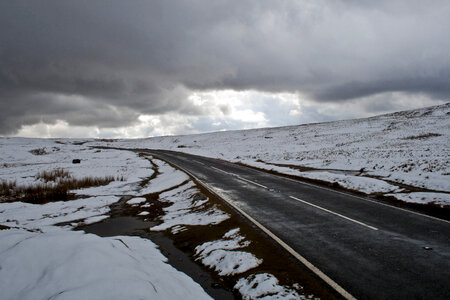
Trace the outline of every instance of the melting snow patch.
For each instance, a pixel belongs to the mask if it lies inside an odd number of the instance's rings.
[[[261,264],[262,260],[257,258],[251,253],[240,251],[233,251],[231,250],[242,248],[247,246],[251,243],[245,240],[243,236],[239,234],[239,229],[237,228],[226,233],[223,237],[223,239],[204,243],[205,244],[200,245],[195,248],[195,254],[201,262],[205,265],[215,269],[222,276],[242,273]]]
[[[424,204],[433,203],[440,205],[450,205],[450,194],[444,193],[417,192],[412,193],[387,194],[389,195],[386,196],[393,196],[400,200],[407,202]]]
[[[187,230],[188,229],[184,226],[178,225],[174,226],[171,229],[172,234],[176,234]]]
[[[105,215],[99,215],[101,216],[96,216],[90,217],[84,220],[83,223],[87,225],[87,224],[91,224],[99,222],[105,219],[109,218],[109,216]]]
[[[155,159],[154,158],[153,162],[158,165],[158,171],[159,173],[156,178],[150,181],[150,183],[140,191],[141,195],[160,192],[179,185],[190,179],[185,173],[174,168],[162,161]]]
[[[208,208],[205,204],[208,204],[208,198],[202,197],[197,197],[199,192],[194,183],[191,181],[182,186],[164,193],[160,194],[160,201],[171,202],[172,205],[164,208],[165,215],[160,218],[164,222],[157,226],[152,227],[151,230],[158,231],[162,231],[177,225],[201,225],[218,224],[229,218],[229,215],[214,206]]]
[[[146,201],[146,198],[142,197],[137,197],[135,198],[134,198],[130,200],[129,199],[126,203],[131,205],[136,204],[138,204]]]
[[[261,274],[253,274],[246,278],[242,278],[238,281],[234,287],[236,289],[240,292],[244,300],[251,299],[308,299],[304,296],[298,294],[296,290],[283,286],[279,285],[276,277],[271,274],[265,273]]]
[[[401,190],[399,187],[390,184],[384,181],[372,178],[364,177],[352,176],[327,172],[299,172],[300,176],[312,179],[316,179],[334,183],[337,183],[343,187],[348,189],[357,190],[367,194],[375,193],[378,192],[378,193],[397,192]]]
[[[224,239],[203,243],[202,245],[197,246],[195,250],[197,255],[198,255],[202,258],[205,257],[215,250],[221,249],[226,250],[230,250],[247,247],[250,243],[250,241],[245,241],[245,237],[239,234],[239,227],[226,233],[223,237]]]
[[[205,265],[215,269],[220,276],[228,275],[239,274],[256,267],[262,263],[262,260],[258,259],[252,254],[248,252],[238,251],[232,251],[224,250],[218,249],[220,250],[215,250],[208,254],[205,258],[201,259],[202,263]]]
[[[7,226],[12,226],[19,225],[23,228],[31,229],[36,228],[47,228],[51,229],[54,224],[79,220],[86,219],[85,222],[91,223],[99,221],[108,216],[102,216],[110,211],[109,207],[112,203],[116,202],[121,198],[113,196],[100,196],[70,201],[53,202],[45,204],[32,204],[20,202],[4,203],[0,203],[0,224]],[[88,219],[93,217],[95,219]]]

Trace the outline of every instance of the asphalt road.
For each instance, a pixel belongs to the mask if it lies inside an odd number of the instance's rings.
[[[148,150],[148,152],[168,161],[190,173],[251,219],[320,277],[336,288],[345,298],[370,299],[450,299],[450,222],[398,208],[365,198],[306,183],[213,159],[176,152],[157,150]]]

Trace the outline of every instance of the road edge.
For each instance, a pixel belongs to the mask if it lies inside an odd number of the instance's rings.
[[[195,180],[198,184],[202,186],[212,194],[223,201],[232,208],[261,230],[306,267],[317,276],[321,279],[338,293],[344,298],[348,300],[355,300],[357,299],[332,279],[315,266],[268,229],[245,212],[237,206],[223,194],[202,181],[190,172],[176,164],[172,162],[169,162],[165,159],[161,157],[156,154],[150,153],[154,156],[169,163],[187,174]]]

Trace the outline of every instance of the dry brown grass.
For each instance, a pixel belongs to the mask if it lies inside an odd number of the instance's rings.
[[[113,181],[124,181],[124,176],[115,178],[114,176],[97,177],[73,178],[70,173],[62,169],[56,169],[52,171],[44,171],[37,174],[35,179],[40,179],[45,182],[29,186],[18,185],[15,181],[10,182],[6,181],[2,181],[0,185],[0,202],[8,202],[19,201],[37,204],[41,204],[53,201],[65,201],[70,200],[70,190],[85,188],[96,186],[106,185]]]
[[[47,152],[45,148],[37,148],[39,149],[35,149],[28,151],[31,153],[35,155],[43,155],[47,154]]]
[[[432,137],[436,137],[441,136],[441,134],[435,133],[427,133],[429,134],[425,134],[416,136],[411,136],[403,138],[405,140],[410,140],[427,139]]]
[[[64,170],[65,169],[54,169],[56,170],[48,171],[44,171],[40,172],[36,175],[36,179],[41,179],[46,183],[51,181],[55,182],[57,181],[61,181],[65,179],[71,179],[72,177],[69,172]]]

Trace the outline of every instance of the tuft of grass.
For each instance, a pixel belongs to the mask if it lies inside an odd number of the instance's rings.
[[[46,183],[51,181],[55,182],[58,181],[62,181],[66,179],[71,179],[72,177],[69,172],[64,170],[65,169],[54,169],[56,170],[48,171],[43,171],[38,173],[35,177],[37,179],[41,179]]]
[[[113,181],[123,181],[125,180],[123,176],[86,177],[80,179],[72,177],[69,172],[68,172],[63,169],[54,169],[56,170],[40,172],[36,175],[36,179],[41,179],[45,182],[29,186],[24,186],[18,185],[15,181],[9,182],[3,180],[0,185],[0,202],[8,202],[19,201],[36,204],[41,204],[54,201],[65,201],[70,200],[70,190],[106,185]]]
[[[48,153],[45,148],[45,147],[43,148],[39,148],[31,150],[29,152],[35,155],[43,155],[48,154]]]
[[[10,197],[12,192],[16,186],[17,186],[15,181],[12,182],[2,181],[0,185],[0,195],[7,197]]]

